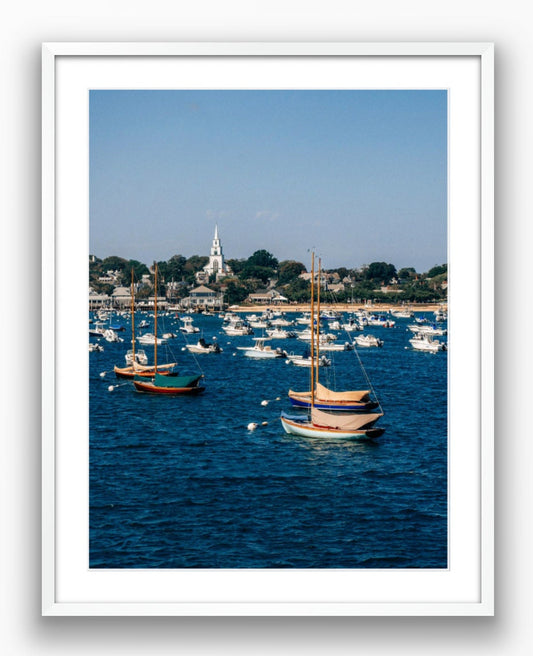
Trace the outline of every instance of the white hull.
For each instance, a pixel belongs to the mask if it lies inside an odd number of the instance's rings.
[[[409,341],[414,349],[416,350],[435,353],[439,351],[445,350],[445,345],[438,341],[429,340],[425,339],[420,339],[414,338]]]
[[[281,419],[282,425],[286,433],[301,436],[331,441],[338,440],[352,440],[371,439],[372,436],[367,434],[367,430],[348,431],[333,429],[328,429],[316,427],[308,423],[304,423],[294,422],[282,416]]]
[[[383,341],[371,335],[361,336],[355,337],[354,341],[358,346],[363,347],[379,347],[383,345]]]

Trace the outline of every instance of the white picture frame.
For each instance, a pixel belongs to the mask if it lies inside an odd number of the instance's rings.
[[[492,615],[494,611],[494,422],[493,418],[494,360],[494,46],[489,43],[43,43],[42,186],[42,352],[42,615],[269,615],[273,616],[408,615]],[[477,349],[462,343],[457,332],[450,359],[449,396],[449,568],[444,572],[363,570],[351,571],[203,571],[89,570],[87,550],[88,477],[87,388],[81,383],[74,392],[65,379],[65,348],[69,338],[61,327],[67,305],[75,326],[86,330],[86,299],[70,294],[84,278],[88,251],[88,90],[92,88],[176,88],[193,83],[203,88],[293,88],[297,82],[303,88],[329,88],[316,72],[317,60],[327,70],[328,85],[345,88],[441,88],[449,89],[449,191],[450,317],[458,317],[468,311],[480,340]],[[473,411],[466,416],[459,399],[468,392]],[[456,281],[469,279],[469,294]]]

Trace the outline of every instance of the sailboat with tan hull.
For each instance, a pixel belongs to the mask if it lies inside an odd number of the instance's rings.
[[[114,372],[117,378],[132,379],[136,376],[141,377],[153,377],[155,372],[155,365],[148,365],[148,359],[144,350],[140,349],[136,349],[135,322],[134,285],[134,271],[132,267],[131,274],[131,327],[132,335],[131,340],[132,348],[128,350],[125,357],[126,363],[125,367],[114,366]],[[172,362],[170,363],[161,364],[157,367],[159,375],[169,375],[171,371],[178,363]]]
[[[374,426],[382,416],[384,412],[366,412],[368,410],[380,407],[378,402],[372,401],[368,390],[336,392],[327,388],[318,382],[318,366],[310,366],[310,390],[306,392],[289,391],[289,397],[293,405],[308,408],[308,414],[290,416],[282,412],[281,418],[282,426],[287,433],[300,436],[329,440],[375,439],[384,433],[384,428]],[[314,252],[312,258],[311,293],[311,316],[314,316]],[[318,345],[315,353],[315,329],[311,337],[311,361],[319,362]],[[319,334],[320,328],[317,321],[316,332],[316,343],[319,344]],[[318,314],[320,311],[320,286],[318,292]]]

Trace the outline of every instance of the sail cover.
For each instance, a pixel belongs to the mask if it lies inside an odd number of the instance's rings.
[[[340,414],[334,414],[322,411],[312,407],[311,415],[312,425],[342,430],[357,430],[370,427],[383,415],[382,413],[348,414],[344,413]]]
[[[340,392],[330,390],[321,384],[317,382],[316,387],[316,398],[322,401],[342,401],[365,402],[369,400],[370,396],[370,392],[367,390],[359,390]]]

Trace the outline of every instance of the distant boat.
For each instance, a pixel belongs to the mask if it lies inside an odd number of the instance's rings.
[[[155,339],[154,348],[154,369],[153,374],[149,377],[135,376],[133,382],[135,389],[140,392],[145,393],[163,395],[195,395],[204,391],[205,387],[199,384],[204,374],[190,375],[179,375],[172,373],[167,375],[163,375],[158,371],[157,350],[158,341],[157,338],[157,284],[158,272],[157,263],[155,263],[154,280],[154,294],[155,298],[154,307],[154,335]]]
[[[199,328],[193,325],[193,320],[190,316],[186,316],[181,319],[184,325],[180,327],[180,331],[188,334],[192,334],[200,332]]]
[[[311,362],[316,361],[315,365],[310,367],[310,390],[304,394],[289,390],[289,397],[292,404],[307,408],[308,412],[303,415],[292,416],[282,413],[280,419],[286,433],[302,437],[308,437],[331,441],[376,438],[383,434],[384,428],[375,427],[376,422],[383,416],[383,412],[354,412],[353,410],[364,410],[379,407],[379,404],[363,406],[372,403],[369,390],[338,392],[330,390],[318,383],[319,353],[315,353],[315,337],[314,332],[311,341],[310,358]],[[314,254],[313,252],[311,271],[311,314],[314,315]],[[320,287],[318,287],[317,306],[320,314]],[[316,333],[317,350],[319,342],[319,327],[317,324]],[[320,259],[318,280],[320,280]]]
[[[270,339],[268,338],[261,337],[257,338],[254,338],[254,345],[246,347],[237,347],[238,350],[242,350],[245,356],[260,359],[265,359],[286,358],[288,353],[280,348],[273,349],[270,345],[264,343]]]
[[[384,341],[370,334],[366,335],[359,335],[354,338],[355,343],[359,346],[364,347],[379,347],[383,346]]]
[[[425,334],[431,336],[443,336],[447,334],[447,330],[443,328],[437,327],[436,324],[409,324],[408,329],[412,332],[419,334]]]
[[[215,342],[211,343],[207,343],[203,337],[201,337],[196,344],[187,344],[186,347],[190,352],[198,354],[217,353],[221,353],[223,349]]]
[[[240,336],[253,334],[253,330],[251,326],[246,322],[238,319],[234,320],[231,320],[229,324],[222,327],[222,328],[227,335],[232,336]]]
[[[114,372],[117,378],[133,379],[135,376],[142,377],[146,377],[153,376],[155,372],[155,366],[148,366],[148,358],[144,350],[140,349],[136,349],[135,324],[134,289],[134,272],[132,267],[131,276],[131,312],[132,348],[128,350],[125,356],[126,367],[119,367],[115,365]],[[162,375],[168,375],[176,365],[176,363],[159,364],[159,373]]]
[[[431,335],[421,333],[413,336],[409,341],[413,348],[413,349],[422,351],[431,352],[435,353],[435,352],[447,350],[446,344],[437,340],[433,339]]]
[[[274,327],[276,328],[267,329],[266,332],[268,336],[274,339],[278,339],[295,338],[297,334],[293,331],[286,331],[279,327]]]

